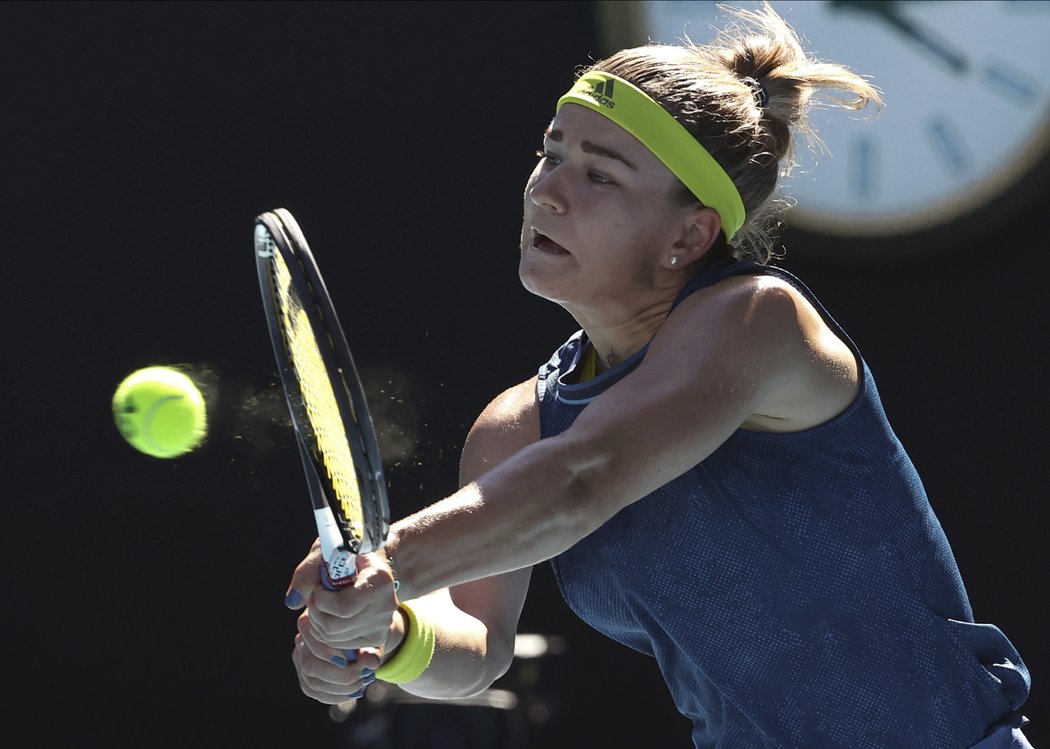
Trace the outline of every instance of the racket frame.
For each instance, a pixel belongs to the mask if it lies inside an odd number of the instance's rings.
[[[258,215],[255,222],[255,257],[268,327],[308,486],[324,562],[323,580],[327,588],[337,589],[352,584],[356,574],[355,556],[378,550],[385,542],[389,529],[389,507],[385,477],[374,427],[359,375],[332,301],[313,255],[297,222],[289,211],[279,208]],[[281,313],[276,299],[273,252],[279,253],[288,267],[292,284],[314,333],[344,426],[353,463],[362,505],[362,537],[359,542],[350,532],[350,521],[341,513],[339,500],[326,477],[327,471],[308,416],[292,357],[286,345]]]

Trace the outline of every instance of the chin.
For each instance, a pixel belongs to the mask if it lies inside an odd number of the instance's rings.
[[[529,255],[536,250],[529,251],[527,247],[522,253],[519,265],[519,279],[523,287],[529,292],[548,301],[558,302],[559,294],[555,287],[557,279],[551,279],[551,274],[529,260]]]

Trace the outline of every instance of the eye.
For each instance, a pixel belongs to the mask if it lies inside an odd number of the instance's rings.
[[[561,164],[562,162],[561,158],[549,152],[541,150],[537,150],[535,155],[545,162],[545,166],[553,168]],[[602,185],[610,185],[615,184],[612,180],[600,173],[592,171],[588,171],[587,176],[588,180],[595,184]]]
[[[537,150],[536,155],[550,166],[558,166],[562,161],[556,156],[543,150]]]

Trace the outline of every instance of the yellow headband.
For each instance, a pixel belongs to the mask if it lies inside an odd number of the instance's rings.
[[[716,210],[721,217],[723,233],[730,240],[744,223],[745,209],[737,188],[724,170],[693,136],[665,109],[643,91],[622,78],[604,72],[592,71],[580,77],[572,88],[558,100],[557,111],[566,103],[578,104],[601,114],[617,124],[640,141],[705,205]]]

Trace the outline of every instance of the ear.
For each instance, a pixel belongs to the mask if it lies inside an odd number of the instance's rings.
[[[721,218],[715,209],[700,206],[689,209],[679,235],[661,262],[664,267],[675,270],[688,266],[702,258],[715,242],[721,230]]]

